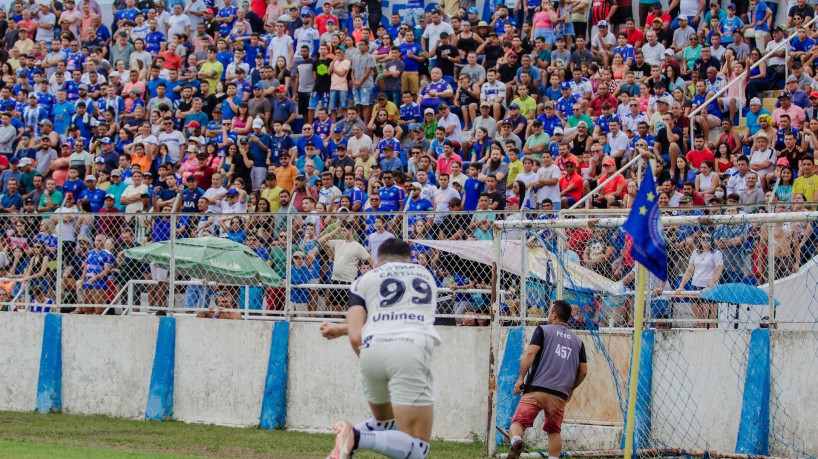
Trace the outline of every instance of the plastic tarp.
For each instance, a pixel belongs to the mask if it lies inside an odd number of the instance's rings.
[[[555,254],[539,247],[528,247],[527,254],[529,271],[528,276],[546,280],[553,281],[555,276],[554,270],[563,269],[564,287],[572,289],[581,289],[599,292],[613,292],[618,288],[616,282],[576,263],[566,260],[559,259]],[[489,265],[493,264],[493,241],[459,241],[437,240],[412,240],[411,242],[453,254],[467,260]],[[522,274],[522,260],[521,243],[516,241],[501,241],[500,269],[519,276]]]

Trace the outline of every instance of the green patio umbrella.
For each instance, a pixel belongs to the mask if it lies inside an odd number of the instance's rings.
[[[253,250],[242,244],[218,237],[206,237],[202,238],[184,238],[175,240],[173,249],[176,273],[198,278],[205,278],[218,284],[251,285],[260,283],[269,286],[281,286],[281,278]],[[125,253],[127,257],[146,262],[150,262],[166,267],[170,266],[171,250],[171,240],[128,249]]]

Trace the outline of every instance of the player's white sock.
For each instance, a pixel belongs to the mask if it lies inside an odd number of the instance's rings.
[[[549,456],[549,459],[560,459],[557,457],[553,456]]]
[[[403,458],[408,459],[425,459],[428,453],[429,445],[424,441],[413,437],[401,431],[393,430],[395,431],[360,431],[360,435],[358,441],[357,449],[365,449],[377,452],[391,458],[399,459]]]
[[[374,417],[370,417],[370,418],[355,425],[354,428],[360,432],[375,431],[379,431],[394,430],[395,426],[395,420],[393,419],[381,421],[376,420]]]
[[[511,438],[511,444],[512,446],[516,444],[517,442],[521,441],[521,437],[517,436],[515,436]]]

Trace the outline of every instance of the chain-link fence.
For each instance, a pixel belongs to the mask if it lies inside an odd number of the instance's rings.
[[[818,303],[815,260],[818,248],[818,215],[796,205],[780,204],[773,206],[668,209],[664,216],[677,218],[665,223],[664,232],[668,253],[668,282],[648,277],[644,322],[655,335],[652,358],[652,377],[639,383],[638,400],[650,408],[647,430],[637,435],[640,457],[675,455],[673,451],[734,453],[751,355],[756,352],[751,342],[754,329],[773,329],[773,349],[770,353],[769,453],[786,457],[809,457],[815,446],[799,412],[798,389],[782,382],[797,378],[799,367],[783,350],[808,342],[808,362],[818,362]],[[563,431],[564,449],[576,451],[619,451],[624,427],[632,351],[632,331],[636,282],[635,265],[629,254],[631,239],[621,228],[622,221],[605,217],[625,217],[625,212],[614,210],[604,213],[581,211],[563,212],[562,219],[549,215],[528,215],[525,222],[502,229],[494,257],[510,301],[500,307],[506,323],[540,324],[552,299],[565,299],[575,310],[570,325],[587,344],[590,380],[581,386],[566,409]],[[528,432],[528,444],[545,448],[545,434],[534,429]]]
[[[286,318],[323,320],[328,317],[343,318],[348,288],[354,279],[375,265],[379,244],[393,236],[411,243],[413,261],[428,268],[438,281],[440,294],[438,317],[440,324],[488,326],[492,288],[491,259],[474,260],[457,249],[457,244],[470,241],[491,245],[494,221],[510,218],[521,218],[521,214],[486,210],[471,212],[314,213],[283,212],[267,214],[228,214],[126,213],[104,210],[95,214],[72,210],[50,214],[0,216],[0,225],[7,236],[0,248],[0,267],[3,271],[2,303],[6,310],[50,311],[83,314],[185,314],[209,317],[227,311],[226,317],[251,319]],[[184,241],[211,237],[231,241],[261,259],[280,281],[268,285],[254,281],[226,280],[206,264],[181,266],[188,256]],[[137,257],[129,255],[134,249],[162,242],[172,256],[163,259],[147,256]],[[234,262],[236,254],[215,252],[215,262]]]

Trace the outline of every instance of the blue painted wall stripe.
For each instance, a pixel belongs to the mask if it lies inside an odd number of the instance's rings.
[[[274,324],[271,342],[267,373],[260,417],[260,427],[267,429],[283,428],[286,422],[287,404],[288,360],[289,322],[280,321]]]
[[[35,411],[42,413],[47,413],[61,410],[62,406],[61,394],[62,390],[62,315],[50,313],[45,316],[37,391]]]
[[[769,455],[770,401],[770,329],[757,329],[752,331],[748,355],[747,366],[740,423],[736,446],[736,452],[741,454],[760,455]]]
[[[500,369],[497,382],[498,386],[497,391],[497,424],[507,431],[510,427],[512,418],[517,405],[522,396],[513,394],[514,386],[519,376],[522,353],[524,346],[524,327],[520,326],[518,327],[510,328],[507,338],[503,358]],[[497,435],[495,444],[499,445],[505,440],[503,436]]]
[[[655,330],[650,330],[643,330],[642,337],[641,349],[637,379],[637,393],[635,410],[634,443],[634,449],[650,448],[651,420],[652,386],[653,370],[653,357],[655,338]],[[624,430],[620,447],[624,449],[625,441]]]
[[[169,420],[173,414],[173,404],[175,357],[175,346],[176,330],[175,317],[160,317],[156,346],[145,416],[146,420]]]

